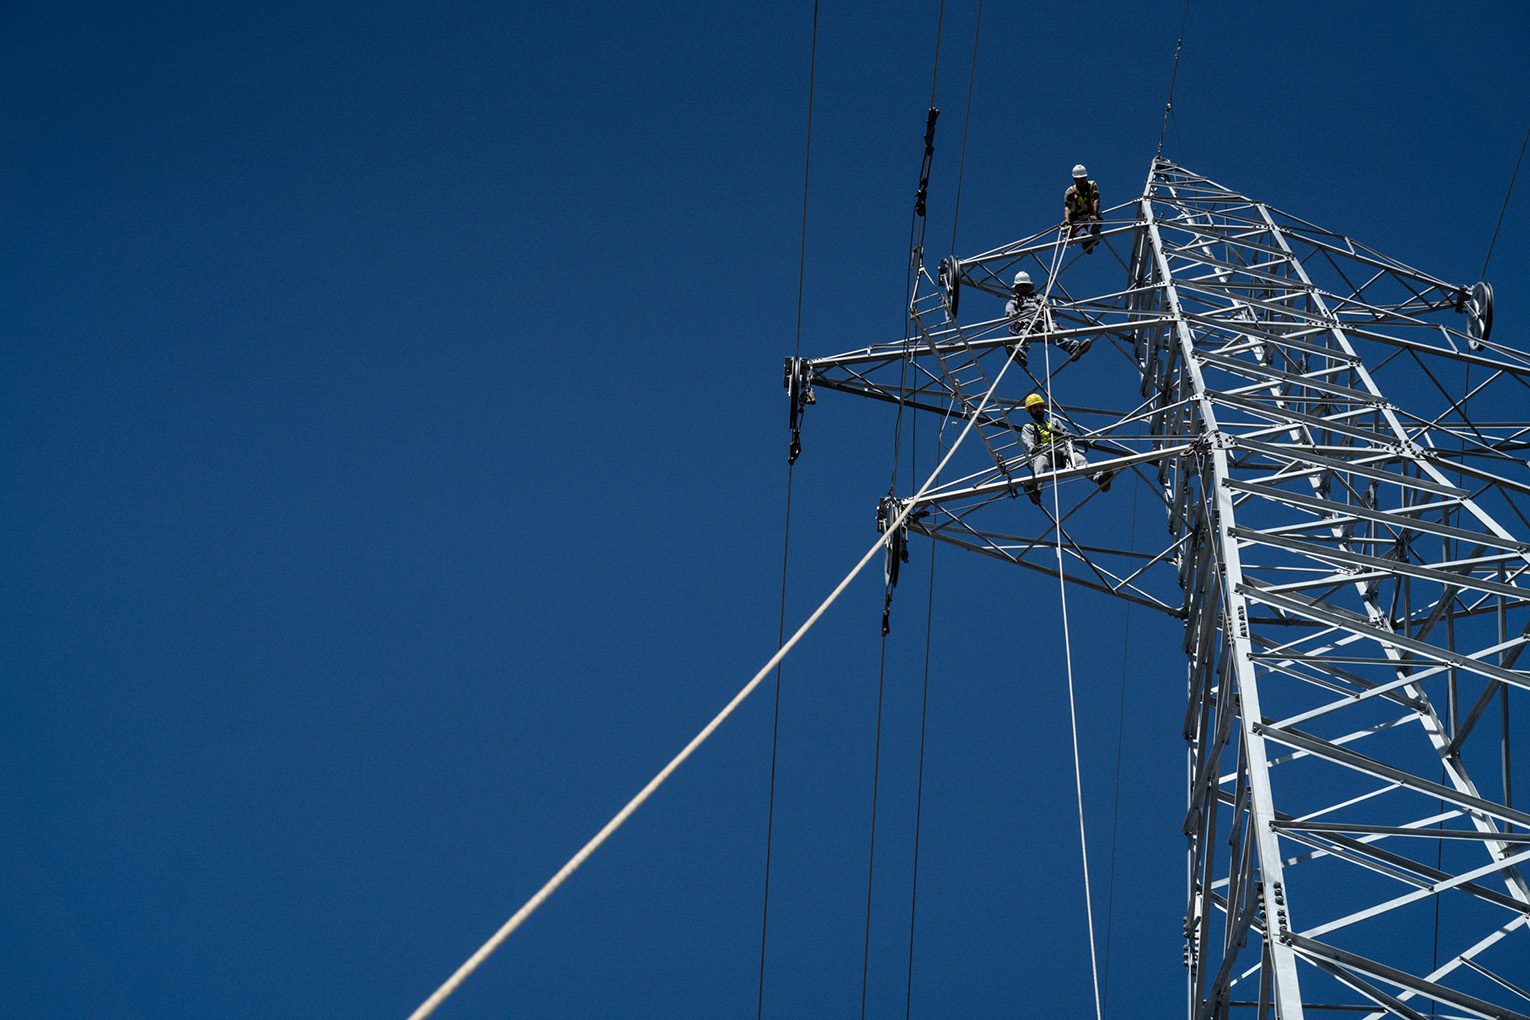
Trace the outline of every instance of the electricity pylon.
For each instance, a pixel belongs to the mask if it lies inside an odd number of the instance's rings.
[[[1450,283],[1156,158],[1140,198],[1104,212],[1100,248],[1088,255],[1052,228],[998,249],[918,271],[907,338],[828,357],[787,361],[794,454],[805,410],[824,389],[871,397],[962,425],[994,390],[951,470],[913,504],[908,530],[1055,577],[1060,542],[1065,580],[1153,608],[1182,621],[1187,668],[1187,778],[1185,955],[1189,1017],[1431,1016],[1523,1017],[1530,1009],[1530,813],[1513,807],[1508,691],[1530,688],[1530,672],[1515,667],[1530,636],[1530,423],[1502,419],[1530,405],[1530,356],[1492,340],[1492,288]],[[1026,392],[1051,389],[1056,415],[1093,462],[1033,476],[1018,438]],[[1126,547],[1119,511],[1085,477],[1105,468],[1152,495],[1167,520],[1168,542],[1144,549]],[[1009,359],[1009,321],[999,311],[1015,270],[1029,270],[1041,291],[1057,266],[1024,366]],[[1061,513],[1013,499],[1028,483],[1059,487]],[[1049,341],[1092,339],[1090,353],[1071,362]],[[889,541],[891,585],[901,541]]]

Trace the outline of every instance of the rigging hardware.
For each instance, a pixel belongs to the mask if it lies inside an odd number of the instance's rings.
[[[800,438],[802,415],[805,407],[816,402],[812,386],[811,370],[808,359],[788,357],[785,362],[784,375],[784,385],[789,394],[789,426],[791,434],[788,462],[793,465],[801,452]]]

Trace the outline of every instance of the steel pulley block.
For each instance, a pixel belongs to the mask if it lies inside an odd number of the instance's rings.
[[[1493,323],[1493,289],[1491,284],[1486,281],[1479,281],[1470,288],[1470,301],[1467,309],[1469,316],[1469,333],[1474,343],[1474,349],[1482,342],[1489,339]]]
[[[943,306],[949,319],[953,321],[957,318],[960,292],[960,262],[954,255],[941,260],[938,269],[938,283],[941,290]]]

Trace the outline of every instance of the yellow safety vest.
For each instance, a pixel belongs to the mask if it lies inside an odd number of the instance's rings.
[[[1049,419],[1042,422],[1031,422],[1035,425],[1038,448],[1048,446],[1065,438],[1065,434],[1060,429],[1056,429]]]
[[[1072,215],[1092,215],[1094,202],[1098,197],[1098,191],[1096,183],[1092,180],[1087,180],[1082,190],[1078,185],[1070,186],[1065,195],[1065,202]]]

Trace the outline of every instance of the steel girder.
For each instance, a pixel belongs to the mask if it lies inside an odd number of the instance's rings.
[[[1106,211],[1102,247],[1124,271],[1126,286],[1100,284],[1112,258],[1086,258],[1053,229],[919,275],[906,339],[787,365],[795,430],[816,387],[890,401],[961,424],[993,390],[956,472],[916,501],[912,531],[1053,575],[1053,542],[1063,542],[1066,580],[1162,610],[1183,621],[1188,693],[1184,730],[1188,751],[1186,944],[1187,1006],[1190,1017],[1424,1016],[1441,1004],[1453,1015],[1516,1017],[1530,1013],[1530,813],[1512,806],[1507,696],[1530,681],[1518,662],[1530,635],[1530,423],[1515,420],[1530,403],[1530,356],[1491,339],[1491,288],[1449,283],[1159,159],[1139,200]],[[1040,476],[1067,496],[1061,516],[1011,500],[1028,474],[1017,454],[1023,392],[1047,387],[1095,463]],[[1168,542],[1135,549],[1082,475],[1109,466],[1164,507]],[[1045,279],[1059,266],[1027,368],[1009,362],[1007,320],[992,313],[1017,267]],[[1047,344],[1061,337],[1094,339],[1087,361],[1069,362]],[[1091,405],[1070,403],[1086,366]]]

